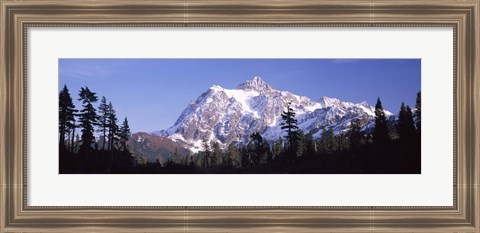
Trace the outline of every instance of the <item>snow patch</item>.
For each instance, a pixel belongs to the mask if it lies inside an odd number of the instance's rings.
[[[253,110],[248,102],[252,98],[260,95],[259,93],[255,91],[235,90],[227,89],[223,89],[223,91],[230,99],[233,98],[243,106],[242,111],[242,115],[246,113],[248,113],[253,114],[256,118],[260,118],[258,111]]]

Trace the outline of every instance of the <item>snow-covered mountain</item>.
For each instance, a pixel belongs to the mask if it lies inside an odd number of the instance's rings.
[[[348,130],[353,119],[359,118],[363,129],[373,127],[374,117],[374,107],[365,102],[356,104],[339,100],[334,98],[324,97],[317,101],[285,91],[277,90],[257,76],[239,85],[234,89],[228,89],[215,85],[199,96],[196,100],[191,102],[181,114],[173,126],[165,130],[153,132],[154,134],[167,137],[185,144],[194,152],[202,149],[201,144],[203,140],[220,142],[223,147],[235,142],[248,143],[249,135],[258,131],[265,139],[273,141],[285,135],[279,125],[281,121],[281,114],[284,110],[287,102],[291,102],[297,118],[299,128],[306,133],[312,132],[316,138],[320,137],[323,129],[332,128],[337,135]],[[387,116],[392,114],[386,110]]]

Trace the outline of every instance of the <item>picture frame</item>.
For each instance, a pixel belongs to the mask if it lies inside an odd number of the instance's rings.
[[[272,1],[268,0],[252,1],[148,1],[70,1],[38,0],[28,1],[0,0],[0,94],[1,98],[0,125],[0,232],[480,232],[480,195],[479,190],[480,168],[480,107],[479,73],[480,69],[480,32],[479,28],[480,4],[478,0],[456,1],[452,0],[438,1],[431,0],[413,1],[322,1]],[[454,116],[454,203],[452,207],[420,206],[188,206],[45,206],[39,207],[27,205],[27,133],[27,55],[27,28],[36,26],[49,27],[306,27],[452,27],[454,31],[454,91],[455,95]]]

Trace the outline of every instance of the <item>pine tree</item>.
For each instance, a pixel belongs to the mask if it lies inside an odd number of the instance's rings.
[[[105,150],[106,142],[107,131],[108,125],[107,123],[109,118],[109,105],[107,105],[106,98],[103,96],[100,102],[99,108],[98,106],[100,116],[99,117],[99,122],[100,130],[99,130],[102,134],[103,141],[102,150],[106,151]]]
[[[295,115],[296,115],[292,107],[291,106],[291,102],[287,102],[289,103],[286,103],[286,110],[283,111],[281,115],[283,122],[280,124],[281,128],[287,132],[286,138],[287,140],[287,146],[289,153],[291,157],[295,156],[298,145],[299,136],[298,133],[297,119],[295,119]]]
[[[373,139],[375,144],[379,145],[383,145],[390,140],[388,133],[388,128],[386,116],[380,100],[380,98],[378,98],[375,107],[375,126],[373,134]]]
[[[97,117],[96,110],[93,105],[98,99],[95,93],[90,91],[88,87],[82,87],[79,93],[79,98],[78,100],[82,102],[83,109],[81,110],[79,115],[80,119],[81,133],[82,131],[81,142],[80,150],[84,152],[88,152],[92,150],[92,145],[95,141],[94,134],[94,127],[97,123]]]
[[[60,136],[59,144],[61,148],[65,148],[65,139],[66,135],[69,131],[74,132],[75,130],[75,112],[77,112],[74,105],[68,89],[65,84],[63,88],[59,94],[59,130]]]
[[[124,151],[127,150],[127,143],[131,135],[131,133],[128,122],[126,116],[120,128],[120,131],[119,136],[122,147]]]
[[[109,114],[108,117],[107,121],[108,131],[108,147],[110,150],[114,150],[114,142],[118,133],[118,126],[117,124],[118,120],[116,116],[116,111],[115,111],[111,102],[109,102],[108,109]]]

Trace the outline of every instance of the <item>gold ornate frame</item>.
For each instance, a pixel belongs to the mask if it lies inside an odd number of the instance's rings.
[[[360,0],[354,1],[300,0],[295,1],[251,0],[214,1],[210,0],[124,1],[95,0],[91,1],[29,0],[0,0],[0,188],[0,232],[260,232],[476,232],[480,233],[480,140],[480,90],[479,86],[480,56],[480,0],[391,0]],[[229,27],[256,26],[325,26],[340,27],[433,26],[454,28],[454,64],[455,132],[454,205],[450,207],[240,207],[50,207],[31,207],[26,204],[26,178],[26,118],[27,114],[26,91],[26,75],[27,28],[36,26],[75,27],[147,27],[152,26],[173,27],[202,27],[206,26]]]

